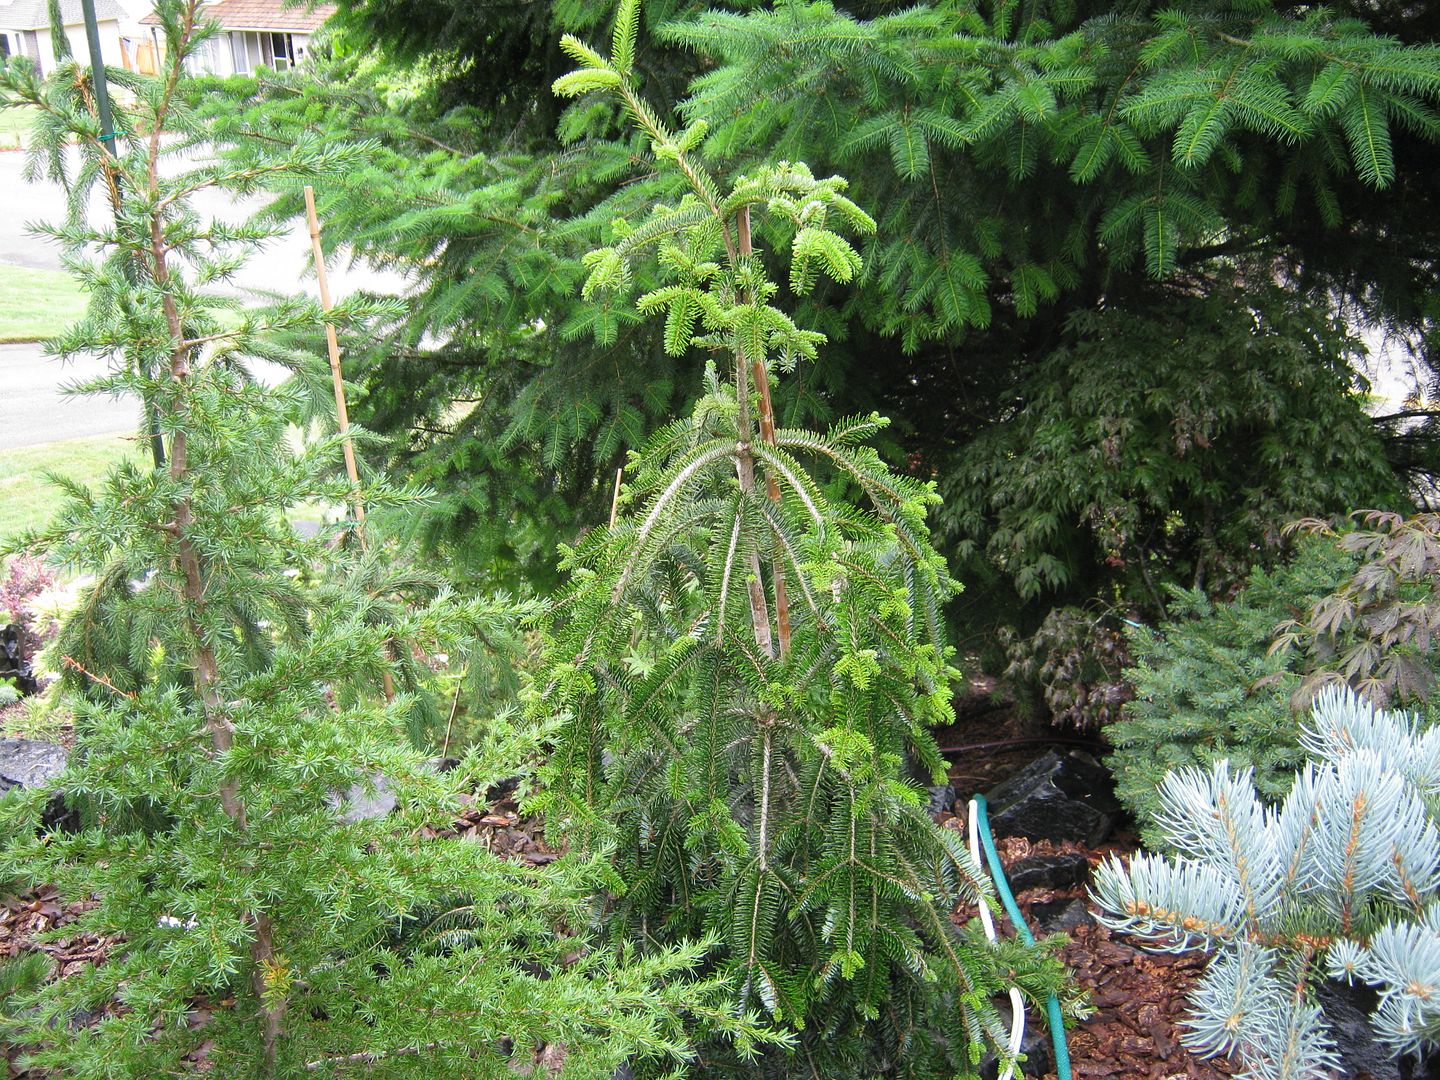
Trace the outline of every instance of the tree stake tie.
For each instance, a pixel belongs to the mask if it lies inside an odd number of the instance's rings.
[[[366,544],[365,527],[365,513],[353,443],[349,433],[348,412],[341,369],[341,362],[335,326],[329,316],[333,308],[328,283],[318,217],[316,210],[313,188],[307,184],[304,188],[304,197],[322,310],[326,316],[324,323],[340,434],[346,469],[352,491],[352,504],[357,524],[356,531],[363,550]]]

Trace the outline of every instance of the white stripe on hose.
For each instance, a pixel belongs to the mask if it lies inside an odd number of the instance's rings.
[[[1019,1053],[1024,1036],[1025,1016],[1022,994],[1016,985],[1008,988],[1012,1010],[1012,1023],[1008,1045],[1008,1052],[1013,1057]],[[971,854],[982,874],[986,873],[986,867],[981,858],[978,829],[978,806],[973,798],[968,805],[968,837]],[[998,939],[991,914],[982,896],[978,904],[981,921],[988,940],[994,942]]]

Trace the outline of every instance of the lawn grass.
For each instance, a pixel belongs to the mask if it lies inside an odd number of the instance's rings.
[[[56,335],[83,315],[87,297],[68,275],[59,271],[26,268],[0,263],[0,343],[37,340]]]
[[[47,472],[57,473],[83,483],[92,483],[102,478],[110,466],[128,456],[138,461],[147,460],[146,449],[129,436],[107,435],[4,450],[6,466],[0,478],[0,545],[18,533],[46,525],[60,498],[60,492],[44,478]]]
[[[0,149],[23,147],[28,141],[28,135],[35,113],[35,106],[22,106],[0,110]]]
[[[4,450],[5,469],[0,476],[0,548],[10,538],[29,529],[42,527],[47,524],[62,495],[46,478],[46,473],[54,473],[88,485],[101,480],[112,465],[128,457],[145,467],[151,460],[148,444],[126,435],[107,435]],[[307,501],[289,508],[286,515],[293,524],[317,526],[324,521],[335,517],[339,509]]]

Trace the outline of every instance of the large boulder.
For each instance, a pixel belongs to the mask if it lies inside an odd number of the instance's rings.
[[[1062,755],[1052,749],[987,794],[991,829],[998,836],[1020,836],[1032,839],[1068,840],[1087,845],[1097,844],[1110,834],[1120,810],[1108,771],[1090,755],[1076,749]]]
[[[1378,1003],[1378,993],[1367,985],[1348,986],[1339,982],[1327,980],[1320,985],[1317,995],[1327,1025],[1341,1058],[1343,1076],[1350,1080],[1429,1080],[1440,1075],[1440,1061],[1431,1056],[1418,1060],[1411,1056],[1396,1058],[1388,1047],[1378,1041],[1369,1020]]]

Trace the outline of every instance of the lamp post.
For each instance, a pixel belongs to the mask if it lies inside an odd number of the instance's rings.
[[[97,16],[94,0],[81,0],[92,73],[92,84],[101,131],[100,140],[105,154],[113,161],[118,161],[115,145],[116,135],[111,111]],[[148,430],[153,462],[157,469],[166,464],[166,449],[153,402],[146,397],[142,400]],[[112,171],[113,184],[112,193],[117,213],[121,197],[118,170]],[[127,267],[127,275],[133,275],[134,267]]]

